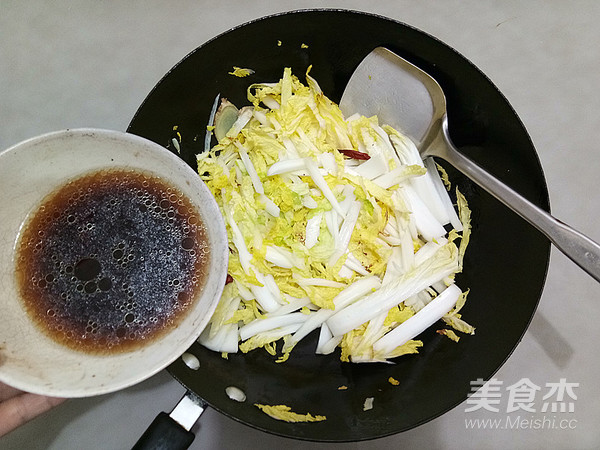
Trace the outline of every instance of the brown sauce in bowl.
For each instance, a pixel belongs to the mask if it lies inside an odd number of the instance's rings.
[[[16,278],[20,296],[30,317],[44,333],[56,341],[73,349],[89,353],[108,354],[134,350],[157,338],[177,325],[193,305],[204,285],[208,268],[210,250],[203,221],[189,199],[176,188],[154,175],[127,169],[109,169],[88,174],[69,182],[46,197],[25,223],[16,246]]]

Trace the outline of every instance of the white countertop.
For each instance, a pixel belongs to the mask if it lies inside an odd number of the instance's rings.
[[[0,5],[0,148],[4,149],[26,138],[63,128],[92,127],[125,130],[139,104],[164,73],[189,52],[217,34],[246,21],[277,12],[308,7],[342,7],[381,14],[408,23],[446,42],[476,64],[502,91],[522,119],[535,144],[547,178],[553,214],[599,242],[600,197],[598,193],[600,102],[600,26],[600,3],[594,0],[571,2],[558,1],[425,0],[335,1],[177,1],[33,1],[1,0]],[[379,440],[353,444],[317,444],[285,439],[259,432],[210,410],[202,416],[193,448],[336,448],[379,449],[395,448],[464,449],[585,449],[600,448],[600,354],[597,349],[600,338],[600,286],[553,248],[547,283],[537,312],[521,344],[495,377],[506,387],[526,378],[547,393],[546,383],[580,383],[574,391],[578,399],[563,399],[573,404],[574,412],[545,414],[521,412],[521,418],[533,421],[504,429],[468,429],[465,419],[506,419],[507,413],[466,412],[466,403],[439,418],[410,431]],[[170,411],[185,390],[164,371],[136,387],[96,398],[72,400],[0,439],[0,449],[35,449],[130,448],[159,410]],[[535,406],[541,410],[541,398]]]

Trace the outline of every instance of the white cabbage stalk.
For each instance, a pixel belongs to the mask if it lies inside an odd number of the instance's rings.
[[[251,180],[255,190],[259,194],[264,195],[264,189],[261,181],[256,171],[254,166],[249,157],[246,150],[242,144],[236,141],[234,143],[238,149],[239,154],[247,172]]]
[[[355,271],[351,269],[345,264],[343,264],[338,272],[338,277],[346,279],[349,279],[353,277],[355,273]]]
[[[301,158],[295,159],[288,159],[276,162],[269,167],[267,174],[268,176],[272,176],[295,171],[301,170],[306,168],[305,160]]]
[[[319,341],[319,343],[315,352],[315,353],[319,354],[326,355],[333,353],[342,340],[343,336],[339,336],[337,337],[333,337],[327,341],[323,342]],[[326,327],[326,324],[323,324],[323,327]]]
[[[200,336],[199,341],[206,347],[214,351],[233,353],[237,352],[239,336],[238,331],[238,324],[224,323],[224,319],[231,316],[237,310],[240,303],[240,297],[233,297],[225,307],[218,328],[214,323],[207,327]],[[215,311],[215,319],[217,316],[219,311]]]
[[[347,286],[343,283],[331,280],[320,278],[303,278],[296,276],[293,277],[299,285],[304,286],[319,286],[324,287],[343,288]]]
[[[261,194],[259,198],[260,198],[261,203],[262,201],[265,205],[265,209],[270,215],[274,217],[278,217],[280,214],[280,208],[270,199],[265,195]]]
[[[318,159],[318,160],[322,166],[325,172],[333,175],[337,175],[338,169],[337,162],[336,164],[335,158],[332,153],[320,153]]]
[[[242,129],[246,126],[253,116],[253,109],[249,107],[245,107],[240,110],[237,120],[234,123],[229,131],[227,132],[226,137],[233,139],[237,136]]]
[[[350,252],[348,252],[347,257],[344,263],[344,267],[345,266],[351,270],[360,274],[361,275],[365,276],[369,276],[370,274],[361,264],[355,256]]]
[[[307,220],[305,235],[305,246],[309,249],[313,247],[317,243],[320,232],[320,227],[323,215],[323,213],[319,213]]]
[[[292,313],[284,315],[252,321],[249,325],[242,326],[239,330],[240,338],[246,340],[259,333],[272,330],[281,327],[294,324],[301,324],[307,320],[308,316],[302,313]]]
[[[426,243],[414,254],[413,265],[416,266],[420,265],[424,263],[429,259],[433,257],[438,250],[447,243],[447,239],[443,238],[439,238],[435,241],[430,241]]]
[[[220,94],[217,94],[214,100],[213,105],[210,112],[205,136],[204,147],[204,155],[210,150],[210,145],[212,136],[212,132],[208,127],[214,127],[215,123],[215,117],[220,101]]]
[[[334,336],[342,335],[354,329],[367,322],[381,313],[390,309],[405,300],[457,271],[457,260],[451,247],[444,246],[431,258],[404,276],[389,283],[385,286],[357,302],[337,312],[327,322],[331,331]]]
[[[241,296],[244,301],[248,302],[254,299],[254,297],[252,293],[249,288],[244,285],[243,283],[238,280],[234,279],[233,283],[235,284],[240,296]]]
[[[430,174],[426,172],[425,176],[411,179],[410,183],[418,193],[420,197],[430,210],[434,217],[443,225],[449,223],[449,219],[446,209],[434,184]],[[409,165],[415,165],[425,166],[414,143],[406,137],[402,137],[397,134],[391,134],[390,139],[393,144],[396,151],[402,160]]]
[[[463,226],[453,205],[447,193],[436,166],[435,160],[431,157],[424,159],[424,163],[430,176],[447,213],[450,223],[455,230],[459,232],[463,231]]]
[[[265,261],[266,260],[279,267],[291,269],[294,265],[294,259],[292,253],[287,250],[281,248],[276,246],[270,245],[266,247]]]
[[[372,357],[372,345],[388,331],[384,326],[384,322],[388,314],[387,310],[369,321],[364,333],[352,355],[353,360],[359,358],[363,361]]]
[[[377,185],[386,189],[399,184],[409,179],[421,176],[425,174],[425,170],[420,167],[422,166],[405,166],[403,165],[375,178],[373,181]]]
[[[330,342],[333,337],[330,331],[325,323],[321,325],[316,351],[317,354],[327,354],[325,353],[324,352],[324,346],[329,342]]]
[[[318,207],[318,203],[309,195],[305,195],[303,198],[302,202],[303,206],[309,209],[315,209]]]
[[[289,302],[272,312],[267,315],[267,317],[272,317],[285,315],[296,311],[311,304],[311,300],[307,297],[299,298],[294,298],[287,295],[286,300]]]
[[[379,288],[381,284],[377,276],[369,276],[357,280],[338,294],[333,301],[335,308],[334,310],[325,309],[321,309],[312,314],[293,336],[286,343],[284,349],[291,349],[298,342],[311,332],[319,327],[334,314],[336,310],[341,309],[359,299],[375,289]]]
[[[234,219],[231,210],[224,205],[223,208],[225,212],[225,220],[230,229],[232,233],[232,241],[236,248],[238,252],[241,264],[243,269],[246,274],[250,274],[250,271],[252,255],[249,252],[245,243],[243,235],[237,224]]]
[[[270,312],[277,310],[283,302],[278,300],[275,293],[270,289],[269,290],[268,282],[265,276],[255,268],[251,267],[253,273],[262,286],[258,286],[253,284],[248,284],[248,287],[257,301],[265,311]]]
[[[436,219],[422,199],[411,186],[405,186],[403,192],[410,206],[411,215],[414,219],[416,228],[420,234],[427,242],[443,236],[446,234],[443,224]]]
[[[328,261],[329,265],[335,265],[338,260],[346,251],[356,224],[362,206],[362,202],[354,201],[351,205],[346,215],[339,232],[339,241],[335,251]]]
[[[237,324],[223,324],[214,337],[210,337],[208,332],[205,329],[198,340],[202,345],[211,350],[219,352],[236,353],[238,350],[238,343],[239,337]]]
[[[334,246],[336,249],[340,247],[340,239],[338,215],[333,211],[328,211],[324,213],[324,214],[328,231],[334,240]]]
[[[356,200],[355,193],[354,194],[355,188],[350,185],[345,185],[341,191],[341,195],[343,198],[343,200],[339,202],[341,208],[345,216],[347,213],[351,206]]]
[[[452,285],[447,288],[418,312],[414,315],[381,338],[373,344],[373,350],[377,353],[387,354],[388,353],[412,339],[439,320],[453,308],[462,292],[456,285]]]
[[[262,101],[266,107],[267,106],[269,109],[274,110],[279,109],[280,105],[274,98],[270,96],[267,96],[262,99]]]
[[[309,158],[305,158],[305,165],[308,170],[311,177],[316,185],[331,204],[334,210],[338,212],[340,216],[344,217],[344,213],[339,204],[335,196],[327,184],[325,180],[319,171],[316,163]]]

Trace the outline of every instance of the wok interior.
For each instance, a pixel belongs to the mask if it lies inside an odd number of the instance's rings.
[[[466,196],[472,211],[473,232],[463,271],[456,280],[462,288],[471,290],[462,316],[477,328],[475,336],[463,336],[458,344],[435,333],[436,325],[421,335],[424,345],[419,354],[397,358],[396,364],[351,364],[339,362],[339,352],[323,357],[314,354],[318,334],[313,333],[296,347],[287,362],[278,365],[262,348],[247,354],[230,355],[227,360],[195,343],[189,351],[200,359],[200,370],[192,371],[178,359],[169,369],[176,378],[218,410],[246,424],[283,436],[320,441],[350,441],[379,437],[406,430],[438,416],[463,401],[471,389],[469,381],[489,378],[501,366],[520,340],[536,308],[544,282],[549,256],[549,243],[524,222],[441,160],[452,181]],[[457,147],[502,180],[539,205],[548,210],[548,197],[542,170],[528,134],[505,98],[481,72],[448,46],[409,26],[384,18],[356,12],[315,10],[290,13],[262,19],[229,31],[195,50],[161,80],[145,101],[130,124],[130,131],[167,146],[176,124],[182,136],[182,158],[195,168],[195,154],[202,150],[205,128],[215,96],[221,94],[239,107],[247,104],[246,87],[253,82],[277,81],[287,66],[303,81],[308,66],[312,64],[312,73],[327,96],[338,102],[354,67],[376,46],[384,46],[428,72],[440,83],[447,97],[450,134]],[[293,424],[274,420],[255,408],[252,403],[289,405],[294,412],[327,415],[324,422]],[[232,385],[243,389],[248,399],[243,403],[232,402],[225,393],[225,388]],[[253,76],[241,79],[228,74],[234,65],[256,70]],[[373,410],[363,411],[364,400],[373,396]],[[390,375],[401,382],[397,387],[387,382]]]

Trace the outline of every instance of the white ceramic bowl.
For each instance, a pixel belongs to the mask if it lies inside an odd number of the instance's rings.
[[[0,153],[0,304],[0,381],[22,390],[41,394],[64,397],[79,397],[108,393],[138,383],[166,367],[185,351],[197,338],[206,325],[218,302],[226,279],[228,255],[227,237],[222,217],[212,194],[194,171],[178,157],[159,145],[134,135],[120,132],[91,129],[76,129],[51,133],[22,142]],[[70,349],[46,336],[31,320],[18,293],[15,271],[15,251],[19,233],[29,214],[37,208],[44,197],[67,181],[89,172],[118,167],[136,169],[156,175],[178,189],[189,198],[200,213],[206,225],[211,256],[205,284],[194,306],[187,311],[177,327],[160,337],[135,350],[111,355],[96,355]]]

